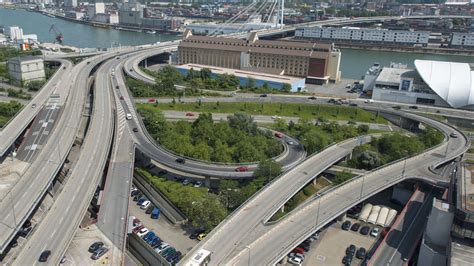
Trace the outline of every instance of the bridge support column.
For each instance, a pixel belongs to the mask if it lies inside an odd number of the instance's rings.
[[[204,185],[209,188],[210,188],[211,184],[211,178],[207,176],[205,178]]]
[[[285,205],[283,205],[280,210],[283,214],[285,211]]]
[[[147,60],[148,60],[147,57],[144,61],[144,67],[147,68],[148,67]]]

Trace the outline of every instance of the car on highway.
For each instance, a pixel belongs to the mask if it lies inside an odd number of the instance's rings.
[[[400,110],[401,108],[402,107],[398,105],[396,106],[391,107],[396,110]]]
[[[368,226],[363,226],[360,230],[360,234],[364,235],[368,235],[368,234],[370,231],[370,227]]]
[[[178,163],[184,164],[186,161],[184,158],[177,158],[175,161]]]
[[[150,98],[149,100],[148,98],[148,103],[156,103],[156,99],[152,98]]]
[[[140,206],[141,209],[147,209],[151,204],[151,202],[147,200],[143,202]]]
[[[378,236],[380,232],[380,228],[378,227],[374,227],[370,233],[371,236],[376,237]]]
[[[102,247],[97,250],[97,251],[92,254],[91,259],[93,260],[97,260],[101,258],[102,256],[108,252],[108,248],[106,247]]]
[[[234,169],[236,170],[234,171],[239,172],[246,172],[250,169],[246,166],[240,166]]]
[[[360,223],[355,223],[351,226],[350,230],[356,232],[358,231],[360,227]]]
[[[153,210],[155,207],[152,203],[146,210],[145,213],[147,214],[151,214]]]
[[[289,145],[294,145],[294,142],[290,140],[288,140],[287,143]]]
[[[129,113],[126,114],[126,119],[129,120],[133,119],[132,118],[132,115]]]
[[[118,89],[120,88],[119,85],[116,85],[115,88]]]
[[[32,108],[36,108],[37,105],[36,104],[32,104],[31,106]]]
[[[267,97],[267,94],[261,94],[260,97]]]
[[[356,255],[356,257],[359,259],[364,259],[366,255],[366,249],[362,247],[361,247],[357,250]]]
[[[449,137],[456,138],[458,137],[457,133],[453,132],[449,135],[451,136]]]
[[[136,133],[137,131],[138,133],[138,128],[135,127],[131,130]]]
[[[412,105],[414,106],[409,106],[410,109],[418,109],[418,106]]]
[[[350,103],[349,106],[356,107],[359,105],[356,103]]]
[[[349,230],[351,226],[351,222],[349,220],[345,220],[347,221],[343,222],[341,226],[342,230],[348,231]]]
[[[148,233],[149,231],[149,229],[145,227],[141,228],[136,234],[138,237],[142,237]]]
[[[318,99],[314,96],[311,96],[307,99],[311,100],[315,100]]]
[[[374,100],[370,99],[367,99],[363,102],[368,103],[374,103]]]
[[[281,119],[281,117],[279,116],[274,115],[270,118],[275,119]]]
[[[40,256],[38,260],[40,262],[47,262],[48,259],[51,254],[51,251],[50,250],[47,250],[43,251],[40,255]]]
[[[197,240],[202,241],[206,236],[206,234],[205,233],[201,233],[197,236]]]
[[[122,96],[119,97],[120,100],[124,100],[124,97]]]
[[[94,242],[89,248],[88,251],[92,253],[94,252],[101,247],[105,245],[104,244],[102,241],[96,241],[98,242]]]
[[[189,117],[191,117],[195,116],[195,114],[191,112],[187,112],[185,115]]]
[[[328,103],[335,103],[336,101],[336,100],[332,98],[328,100]]]

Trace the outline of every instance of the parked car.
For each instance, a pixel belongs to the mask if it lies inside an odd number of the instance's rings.
[[[349,230],[351,226],[351,222],[348,220],[346,220],[341,226],[342,230],[348,231]]]
[[[303,253],[305,252],[303,248],[299,247],[296,248],[292,251],[295,253],[305,254]]]
[[[369,233],[370,229],[370,227],[368,226],[363,226],[360,230],[360,234],[365,235],[367,235]]]
[[[94,252],[101,247],[105,245],[104,244],[102,241],[96,241],[98,242],[94,242],[89,248],[88,251],[92,253]]]
[[[199,230],[195,230],[192,234],[190,234],[189,238],[192,239],[197,239],[197,236],[202,233],[204,233],[204,230],[203,230],[197,229]]]
[[[141,222],[138,218],[134,218],[133,220],[132,227],[133,225],[133,229],[134,229],[139,226],[143,224]]]
[[[350,230],[356,232],[358,231],[360,227],[360,223],[355,223],[351,226]]]
[[[149,231],[150,230],[145,227],[142,228],[136,233],[138,237],[142,237],[148,233]]]
[[[376,227],[374,227],[370,233],[371,236],[376,237],[378,236],[380,232],[380,228]]]
[[[190,182],[190,180],[188,179],[184,179],[182,182],[183,185],[188,185]]]
[[[138,234],[138,232],[144,228],[145,227],[141,224],[139,225],[132,230],[133,233]]]
[[[146,210],[145,213],[147,214],[151,214],[153,210],[155,207],[155,206],[151,204]]]
[[[143,202],[140,206],[141,209],[147,209],[151,204],[152,203],[148,200],[147,200]]]
[[[356,246],[352,244],[350,246],[346,248],[346,255],[350,255],[353,256],[356,251]]]
[[[161,244],[156,248],[154,250],[159,253],[169,247],[169,244],[165,242],[161,242]]]
[[[99,248],[95,253],[92,253],[94,254],[90,257],[92,258],[90,259],[97,260],[102,257],[106,252],[107,254],[108,248],[104,247]]]
[[[206,236],[206,234],[205,233],[201,233],[197,236],[197,240],[202,241]]]
[[[301,265],[303,261],[300,257],[296,257],[296,256],[291,258],[287,261],[290,262],[292,264],[297,265]]]
[[[352,256],[346,255],[345,255],[342,260],[342,263],[345,265],[350,265],[352,261]]]
[[[143,202],[148,201],[148,199],[144,196],[143,196],[137,201],[137,205],[140,205],[141,206]]]
[[[130,193],[132,197],[133,197],[139,193],[141,192],[136,188],[132,188],[131,193]]]
[[[169,247],[165,249],[160,253],[163,257],[169,256],[167,255],[173,253],[177,250],[176,249],[172,247]]]
[[[151,238],[155,237],[156,236],[154,232],[153,231],[149,231],[148,233],[143,236],[143,240],[146,241],[147,241]]]
[[[159,208],[155,207],[154,207],[151,213],[151,218],[154,219],[158,219],[161,211],[160,210]]]
[[[194,183],[194,187],[198,188],[202,186],[202,182],[201,181],[197,181]]]
[[[236,168],[235,171],[238,172],[246,172],[250,169],[246,166],[240,166]]]
[[[134,196],[133,201],[137,201],[142,197],[142,193],[140,192],[139,192]]]
[[[44,251],[40,254],[39,261],[40,262],[47,262],[48,259],[51,254],[51,251],[50,250],[46,250]]]
[[[362,247],[361,247],[357,250],[356,255],[356,257],[359,259],[364,259],[366,255],[366,249]]]
[[[175,260],[180,258],[182,254],[180,251],[178,251],[173,254],[167,257],[167,261],[170,262],[176,261]]]

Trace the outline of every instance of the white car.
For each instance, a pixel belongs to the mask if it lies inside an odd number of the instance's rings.
[[[374,103],[374,100],[370,99],[366,99],[365,102],[366,103]]]
[[[147,234],[149,231],[149,229],[148,229],[144,227],[145,228],[143,228],[139,231],[136,233],[139,238],[140,236],[140,238]]]
[[[281,117],[279,116],[274,115],[273,117],[272,115],[272,119],[281,119]]]
[[[294,145],[294,142],[290,140],[286,142],[288,143],[286,144],[290,145]]]
[[[374,227],[370,233],[371,236],[376,237],[379,235],[380,229],[381,228],[375,227]]]
[[[288,260],[291,264],[296,265],[301,265],[303,261],[304,260],[299,257],[295,256],[296,257],[293,257]]]
[[[143,202],[140,206],[141,209],[146,209],[150,206],[151,202],[147,200]]]
[[[154,249],[157,253],[159,253],[168,247],[169,247],[169,244],[165,242],[162,242],[158,247]]]

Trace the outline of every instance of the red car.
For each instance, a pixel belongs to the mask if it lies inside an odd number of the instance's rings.
[[[140,225],[136,227],[132,230],[134,234],[135,233],[136,234],[138,232],[145,227],[142,225]]]
[[[194,116],[194,113],[188,112],[187,111],[186,116],[190,116],[190,117]]]
[[[303,248],[299,247],[296,248],[292,251],[295,253],[304,254],[304,252],[305,252]]]
[[[156,99],[150,98],[149,100],[148,98],[148,103],[156,103]]]
[[[234,170],[237,172],[246,172],[250,169],[246,166],[241,166],[239,167],[238,167]]]
[[[274,135],[274,136],[278,138],[282,138],[283,136],[283,134],[279,132],[275,132]]]

